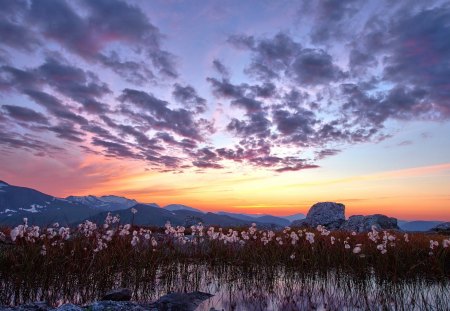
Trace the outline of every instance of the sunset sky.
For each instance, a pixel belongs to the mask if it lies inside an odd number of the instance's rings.
[[[317,201],[336,201],[346,204],[346,215],[382,213],[403,219],[450,219],[450,1],[262,1],[198,1],[38,0],[34,1],[0,0],[0,179],[15,185],[31,187],[56,196],[114,194],[162,205],[178,203],[206,210],[284,215],[305,212]]]

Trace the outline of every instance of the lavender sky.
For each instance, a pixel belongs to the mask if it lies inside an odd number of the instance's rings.
[[[450,1],[129,1],[107,0],[64,1],[60,0],[0,0],[0,179],[60,196],[72,194],[121,194],[148,202],[189,204],[208,210],[226,209],[235,211],[285,213],[304,211],[315,201],[340,200],[354,213],[383,212],[405,218],[450,218]]]

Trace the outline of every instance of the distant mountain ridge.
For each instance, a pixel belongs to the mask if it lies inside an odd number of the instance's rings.
[[[399,226],[402,230],[407,231],[411,231],[421,232],[428,231],[445,222],[443,221],[427,221],[419,220],[417,221],[405,221],[399,222]]]
[[[98,210],[93,209],[86,205],[76,204],[64,199],[57,198],[29,188],[14,186],[0,180],[0,225],[16,225],[23,222],[23,218],[28,217],[30,224],[35,224],[42,225],[57,222],[64,224],[68,224],[88,218],[98,213]]]
[[[102,223],[108,212],[119,215],[122,223],[133,223],[138,225],[163,226],[168,220],[175,225],[189,226],[200,222],[206,225],[231,226],[247,226],[254,222],[263,227],[275,228],[281,225],[275,221],[277,217],[262,219],[243,220],[229,216],[206,212],[182,204],[171,204],[161,208],[155,203],[142,204],[128,198],[111,195],[103,196],[69,196],[65,198],[57,198],[30,188],[14,186],[0,180],[0,226],[13,226],[23,223],[23,218],[28,218],[29,224],[46,226],[58,221],[62,225],[75,225],[87,219]],[[137,214],[132,213],[132,209],[136,210]]]
[[[226,212],[217,212],[218,215],[224,215],[243,220],[248,221],[256,222],[269,223],[273,223],[282,226],[288,226],[291,222],[283,217],[279,217],[270,215],[260,215],[242,214]]]
[[[107,195],[98,197],[98,196],[89,195],[87,196],[69,196],[65,199],[73,203],[83,204],[92,208],[101,210],[106,211],[114,211],[129,208],[139,203],[136,200],[118,196],[111,195]]]

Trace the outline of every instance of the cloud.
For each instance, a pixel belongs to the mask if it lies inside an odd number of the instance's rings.
[[[214,95],[219,98],[241,98],[243,95],[246,89],[247,85],[244,84],[240,85],[235,85],[231,83],[230,82],[230,81],[226,79],[222,79],[222,81],[220,81],[214,78],[207,78],[207,81],[211,84],[213,92]]]
[[[37,68],[37,73],[43,80],[60,93],[82,104],[87,112],[95,114],[102,114],[108,111],[107,105],[98,101],[98,99],[112,92],[105,83],[99,81],[98,77],[93,73],[89,71],[85,71],[81,69],[62,62],[52,58],[47,58],[44,64],[43,64]]]
[[[0,90],[8,91],[14,88],[20,91],[28,89],[33,89],[40,88],[43,83],[42,79],[33,72],[32,71],[24,70],[11,66],[4,65],[0,67]]]
[[[60,100],[53,96],[44,92],[35,90],[25,90],[24,93],[29,96],[32,100],[46,109],[50,113],[56,117],[69,121],[77,123],[81,125],[85,125],[88,124],[88,120],[82,116],[74,113],[70,109],[70,107],[63,105]]]
[[[55,41],[68,50],[91,62],[98,62],[120,74],[124,73],[129,81],[138,81],[142,83],[153,79],[152,70],[142,63],[138,72],[133,73],[138,63],[129,61],[121,62],[114,51],[109,55],[102,53],[110,46],[115,43],[119,43],[126,47],[132,44],[137,55],[144,51],[145,56],[150,58],[152,65],[164,77],[176,78],[178,74],[175,68],[174,56],[161,48],[162,35],[157,27],[150,23],[147,16],[137,7],[120,0],[103,1],[84,1],[69,5],[66,1],[58,0],[51,0],[45,1],[33,0],[28,14],[31,23],[36,26],[45,38]],[[83,6],[86,14],[80,15],[76,11],[78,5]]]
[[[276,125],[279,132],[285,136],[295,136],[297,140],[307,144],[311,137],[315,132],[314,126],[317,121],[315,115],[312,111],[300,108],[298,108],[296,112],[292,113],[286,110],[275,110],[273,113],[274,122]]]
[[[192,164],[196,167],[204,169],[207,168],[217,169],[221,169],[224,167],[221,165],[216,163],[212,163],[205,161],[193,161]]]
[[[168,108],[168,102],[159,99],[149,93],[132,89],[125,89],[119,97],[119,100],[124,103],[126,102],[134,105],[142,114],[138,115],[127,109],[124,111],[129,115],[135,117],[148,124],[153,128],[159,130],[168,130],[184,137],[198,141],[203,139],[199,129],[199,123],[194,120],[194,114],[186,109],[172,109]]]
[[[294,171],[298,171],[308,169],[319,168],[319,165],[305,164],[300,163],[293,166],[286,166],[275,170],[280,173],[285,172]]]
[[[137,159],[141,158],[137,155],[128,147],[126,145],[115,142],[100,139],[96,137],[92,137],[92,145],[102,147],[104,148],[107,156],[109,156],[121,158],[131,158]]]
[[[64,149],[60,147],[53,145],[38,139],[30,134],[20,134],[15,132],[9,131],[0,131],[0,146],[14,151],[18,149],[36,153],[43,154],[51,156],[56,154],[60,154]]]
[[[152,70],[146,66],[144,62],[140,62],[128,60],[121,60],[120,56],[113,50],[108,56],[103,54],[98,55],[99,61],[104,65],[108,67],[129,82],[138,85],[143,85],[148,82],[155,80],[155,76]]]
[[[10,0],[4,0],[1,4],[2,9],[0,13],[0,36],[2,39],[2,43],[12,48],[28,52],[31,52],[41,44],[40,40],[36,36],[23,22],[23,17],[21,13],[27,9],[27,5],[26,1],[16,0],[18,1]]]
[[[274,30],[267,35],[237,33],[226,38],[228,43],[210,64],[215,76],[191,81],[180,75],[178,59],[163,47],[165,37],[157,26],[150,21],[150,15],[133,2],[117,0],[84,0],[76,2],[61,0],[3,1],[0,16],[1,55],[0,76],[0,94],[13,100],[0,109],[0,127],[4,133],[19,124],[24,133],[3,137],[2,148],[28,150],[44,154],[37,146],[42,140],[26,134],[35,130],[62,145],[81,146],[85,151],[123,159],[142,161],[151,169],[177,172],[191,167],[196,170],[224,168],[231,161],[254,168],[262,168],[280,172],[294,171],[317,167],[320,160],[337,154],[351,144],[380,141],[391,135],[392,121],[430,120],[437,121],[450,119],[450,42],[450,5],[440,3],[397,3],[387,6],[385,2],[334,1],[304,2],[300,17],[305,28],[301,29],[287,24],[283,31]],[[203,82],[208,86],[211,94],[205,93]],[[29,143],[19,144],[19,139],[29,139]],[[216,99],[221,110],[212,108]]]
[[[3,105],[2,108],[7,112],[9,116],[19,121],[30,122],[34,123],[47,124],[49,123],[48,119],[42,114],[35,111],[31,109],[24,107],[9,105]]]
[[[55,133],[57,137],[58,137],[65,140],[71,141],[76,143],[80,143],[84,141],[83,136],[85,136],[85,133],[75,129],[74,125],[71,123],[65,122],[67,123],[61,123],[55,126],[53,126],[47,127],[48,130]]]
[[[227,40],[231,45],[240,49],[248,49],[251,53],[252,62],[245,71],[263,81],[269,81],[275,79],[287,78],[304,86],[308,86],[323,85],[341,80],[348,75],[334,64],[332,56],[322,49],[304,47],[299,43],[294,41],[288,34],[280,32],[272,38],[267,38],[257,39],[251,36],[232,36]]]
[[[31,52],[35,48],[40,45],[40,42],[30,30],[23,26],[9,21],[8,19],[0,19],[0,36],[2,39],[2,43],[14,48]]]
[[[450,5],[445,5],[440,7],[424,10],[412,15],[406,14],[393,21],[390,31],[392,35],[392,45],[390,49],[391,54],[386,59],[386,65],[384,69],[384,78],[404,86],[404,96],[411,96],[420,100],[425,98],[426,106],[422,112],[425,113],[427,108],[431,108],[439,115],[445,118],[450,118],[450,58],[450,43],[446,39],[450,34]]]
[[[188,86],[183,86],[177,83],[173,85],[172,97],[173,96],[175,100],[183,104],[186,109],[193,110],[197,113],[201,113],[205,112],[206,108],[206,100],[198,95],[195,89],[191,86],[187,85]]]
[[[341,39],[351,30],[347,27],[348,20],[350,20],[358,13],[362,6],[362,3],[355,0],[346,1],[334,0],[323,0],[325,1],[310,2],[306,0],[299,11],[300,19],[310,18],[312,23],[312,28],[310,36],[313,43],[325,43],[332,40]]]
[[[315,160],[319,160],[323,159],[327,157],[333,156],[338,154],[342,151],[338,149],[323,149],[315,152],[315,156],[316,154]]]
[[[215,169],[219,169],[224,168],[223,166],[218,163],[217,162],[221,159],[215,151],[210,148],[206,147],[198,149],[196,152],[193,152],[191,157],[195,160],[192,163],[194,166],[202,169],[207,168]]]
[[[265,114],[261,113],[254,113],[249,116],[248,120],[240,120],[233,118],[227,126],[227,130],[234,133],[238,136],[243,137],[255,135],[258,137],[266,137],[270,135],[270,130],[271,122],[266,118]]]
[[[217,59],[216,59],[212,61],[213,67],[224,79],[229,78],[230,74],[229,70],[222,62]]]

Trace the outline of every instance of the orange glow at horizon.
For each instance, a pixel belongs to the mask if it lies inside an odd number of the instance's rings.
[[[46,193],[61,197],[72,195],[103,195],[110,194],[124,196],[145,203],[156,203],[162,206],[175,203],[187,205],[207,211],[225,211],[243,213],[283,215],[307,212],[312,204],[321,201],[332,201],[345,203],[347,215],[379,213],[402,219],[445,220],[450,221],[450,195],[448,187],[450,183],[450,163],[363,174],[357,174],[333,170],[325,167],[297,172],[290,172],[281,174],[263,170],[251,170],[240,167],[232,167],[229,171],[209,170],[205,174],[190,170],[183,173],[161,173],[145,169],[139,161],[122,161],[115,159],[107,159],[94,155],[88,155],[73,161],[70,166],[60,168],[61,172],[46,170],[48,160],[42,159],[33,163],[36,168],[36,176],[40,173],[40,183],[26,176],[7,174],[3,178],[12,184],[34,188]]]
[[[120,177],[109,180],[99,187],[83,193],[101,195],[113,193],[133,198],[144,203],[155,202],[162,206],[174,203],[189,205],[207,211],[226,211],[242,213],[266,213],[276,215],[284,215],[307,212],[311,205],[319,201],[335,201],[345,203],[347,215],[380,213],[403,219],[439,219],[450,220],[450,196],[446,187],[450,180],[450,162],[437,165],[409,168],[364,175],[357,175],[339,178],[325,172],[316,175],[316,170],[309,170],[284,174],[262,171],[244,172],[240,175],[212,171],[205,174],[190,172],[179,174],[160,174],[138,171],[138,165]],[[309,182],[293,183],[293,176],[301,176],[301,180]],[[327,174],[331,176],[318,178]]]

